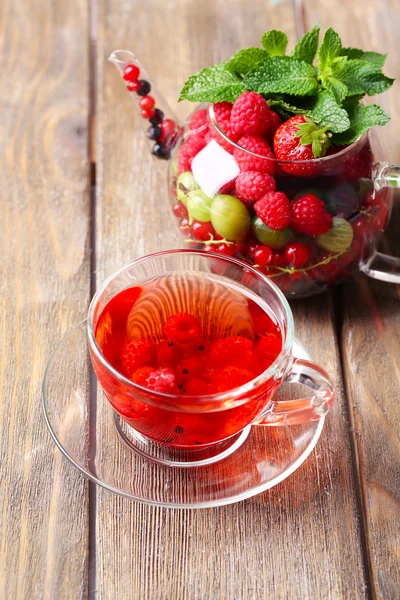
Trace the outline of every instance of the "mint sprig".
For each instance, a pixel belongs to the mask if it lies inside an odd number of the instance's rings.
[[[245,48],[238,51],[227,61],[202,70],[188,79],[181,91],[180,100],[186,99],[195,102],[234,102],[245,90],[254,91],[264,96],[272,109],[279,113],[282,118],[286,119],[295,114],[303,115],[317,126],[318,131],[324,130],[328,138],[335,144],[349,144],[375,125],[384,125],[389,119],[384,110],[375,104],[364,106],[360,104],[364,96],[379,94],[390,88],[394,81],[381,72],[387,55],[351,47],[343,47],[339,34],[330,27],[326,31],[319,46],[320,25],[318,23],[298,41],[290,55],[286,55],[288,41],[285,32],[274,30],[265,32],[261,40],[262,48]],[[317,56],[317,66],[313,65]]]

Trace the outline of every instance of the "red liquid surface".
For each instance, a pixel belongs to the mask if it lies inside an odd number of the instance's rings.
[[[132,386],[121,381],[92,356],[95,370],[101,385],[112,405],[132,427],[153,440],[177,447],[191,447],[213,443],[227,438],[240,431],[260,414],[268,402],[277,384],[273,378],[235,399],[228,392],[250,381],[271,366],[282,349],[282,334],[275,320],[253,300],[239,290],[238,286],[230,287],[203,275],[190,273],[166,275],[121,292],[109,301],[102,311],[95,327],[96,341],[107,362],[122,375],[141,386]],[[176,314],[178,325],[188,317],[179,317],[183,314],[191,315],[195,328],[179,334],[179,341],[166,324],[174,321]],[[152,350],[130,363],[126,357],[129,349],[138,340],[150,340],[147,344]],[[209,395],[225,393],[222,400]]]

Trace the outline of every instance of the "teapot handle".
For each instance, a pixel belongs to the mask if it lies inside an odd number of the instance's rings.
[[[374,279],[392,283],[400,284],[400,259],[380,252],[374,249],[372,253],[360,261],[359,266],[361,272]],[[384,188],[395,188],[400,189],[400,166],[391,165],[386,162],[376,164],[374,171],[374,182],[375,190],[379,191]]]

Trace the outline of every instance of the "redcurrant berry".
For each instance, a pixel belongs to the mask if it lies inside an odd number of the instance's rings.
[[[224,243],[220,244],[217,244],[215,248],[215,252],[217,252],[227,256],[233,256],[235,251],[233,245],[229,245]]]
[[[300,242],[291,242],[286,246],[285,251],[285,257],[287,261],[292,267],[297,268],[303,267],[308,261],[310,257],[310,251],[308,247],[304,243]]]
[[[149,110],[153,108],[155,104],[155,101],[153,97],[151,96],[145,96],[140,99],[140,105],[142,110]]]
[[[126,81],[132,82],[136,82],[139,76],[140,72],[139,68],[135,65],[133,64],[129,64],[124,68],[123,79]]]
[[[194,221],[192,225],[192,233],[193,237],[199,240],[203,241],[207,241],[213,237],[215,233],[215,231],[211,223],[207,222]]]
[[[128,82],[126,86],[129,92],[137,92],[140,88],[140,84],[136,81],[132,82]]]
[[[188,217],[188,213],[187,209],[182,202],[179,201],[173,205],[173,210],[175,217],[187,219]]]
[[[254,251],[253,258],[254,262],[259,265],[263,267],[270,264],[271,262],[273,257],[273,253],[271,249],[267,246],[260,246]]]

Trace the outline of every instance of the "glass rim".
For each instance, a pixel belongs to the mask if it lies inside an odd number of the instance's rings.
[[[235,148],[261,159],[273,162],[274,163],[292,165],[294,164],[299,165],[318,165],[322,163],[326,164],[338,158],[342,158],[346,155],[365,139],[368,137],[368,131],[359,137],[353,142],[338,152],[330,155],[319,158],[315,158],[307,160],[295,160],[279,159],[275,157],[267,157],[254,152],[245,148],[244,148],[229,138],[221,129],[216,120],[214,109],[214,104],[210,103],[208,105],[208,113],[211,123],[222,137]]]
[[[239,259],[212,252],[204,252],[200,250],[186,249],[172,249],[148,254],[138,258],[125,265],[105,279],[93,296],[89,308],[87,318],[87,328],[89,344],[96,357],[100,362],[117,380],[130,388],[160,399],[165,398],[170,399],[179,397],[175,394],[169,394],[149,389],[133,382],[115,369],[104,357],[97,343],[93,326],[94,315],[99,298],[111,282],[125,271],[133,266],[160,256],[177,254],[200,255],[206,258],[217,258],[228,263],[234,264],[251,272],[268,285],[278,298],[285,314],[286,326],[286,332],[281,351],[269,368],[264,371],[248,382],[239,387],[220,393],[204,395],[185,395],[185,399],[189,398],[194,401],[206,398],[208,403],[212,402],[219,403],[237,398],[263,384],[276,374],[276,368],[287,357],[291,358],[294,335],[294,322],[292,312],[287,299],[275,283],[265,275]]]

